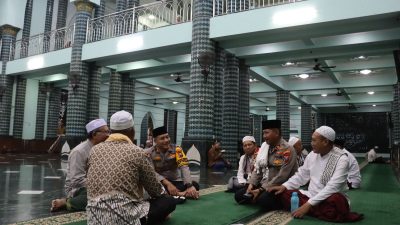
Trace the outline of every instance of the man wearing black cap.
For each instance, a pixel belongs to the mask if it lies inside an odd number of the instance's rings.
[[[280,120],[270,120],[266,121],[263,121],[262,125],[264,142],[261,147],[257,156],[255,164],[255,168],[252,173],[249,182],[249,186],[236,192],[235,197],[236,201],[241,204],[248,203],[252,201],[261,206],[263,210],[268,211],[280,208],[279,207],[279,201],[275,195],[265,191],[270,187],[282,184],[290,178],[297,170],[296,152],[281,136],[281,129],[280,131],[281,124]]]
[[[177,146],[171,144],[169,135],[165,127],[159,127],[153,130],[153,136],[155,144],[156,145],[144,151],[150,156],[157,174],[157,178],[160,183],[161,182],[171,196],[182,196],[194,199],[199,199],[199,186],[196,182],[192,181],[188,164],[188,160],[181,147]]]

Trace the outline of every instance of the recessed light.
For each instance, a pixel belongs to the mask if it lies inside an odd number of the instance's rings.
[[[174,74],[170,74],[171,77],[174,77]]]
[[[370,95],[372,95],[376,92],[372,91],[366,92]]]
[[[366,57],[362,55],[361,55],[356,58],[360,59],[366,59]]]
[[[321,94],[322,97],[327,97],[327,94]]]
[[[298,108],[300,111],[301,107],[301,106],[299,106]]]
[[[256,82],[258,80],[254,78],[253,81],[254,82]]]
[[[376,107],[376,105],[374,104],[371,106]]]
[[[288,66],[292,66],[296,64],[293,62],[287,61],[289,62],[287,62],[283,65]]]
[[[180,102],[175,101],[171,102],[174,104],[178,104]]]
[[[305,79],[309,78],[309,75],[307,74],[301,74],[297,76],[301,77],[299,78]]]
[[[252,80],[250,77],[249,82],[253,82],[253,78]]]
[[[155,18],[155,16],[154,15],[150,15],[147,17],[151,20],[154,20]]]
[[[159,90],[161,89],[158,87],[154,87],[154,89]]]
[[[363,69],[365,70],[361,70],[360,73],[364,75],[367,75],[371,73],[372,71],[368,69]]]

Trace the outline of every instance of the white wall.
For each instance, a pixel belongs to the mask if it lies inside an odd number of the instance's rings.
[[[30,36],[35,36],[33,35],[44,33],[45,21],[47,4],[47,0],[39,0],[33,1],[32,17],[31,24]]]
[[[0,26],[7,24],[21,29],[23,28],[25,9],[26,4],[26,0],[0,0]],[[39,1],[43,1],[45,0],[41,0]]]
[[[37,80],[27,79],[26,84],[25,104],[24,115],[23,130],[22,139],[27,140],[34,139],[35,137],[36,119],[37,109],[38,97],[39,81]]]

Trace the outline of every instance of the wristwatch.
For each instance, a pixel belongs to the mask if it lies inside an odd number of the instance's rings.
[[[190,188],[194,185],[191,183],[187,183],[185,184],[186,188]]]

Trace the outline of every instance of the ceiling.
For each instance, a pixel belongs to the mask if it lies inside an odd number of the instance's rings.
[[[391,110],[390,104],[393,99],[392,86],[397,80],[393,51],[399,49],[400,33],[399,13],[380,16],[373,16],[349,20],[300,26],[283,29],[234,36],[214,40],[227,51],[244,60],[250,67],[250,112],[257,114],[275,114],[277,90],[290,90],[290,105],[293,114],[298,111],[302,103],[311,104],[314,110],[322,112],[382,112]],[[129,72],[136,80],[135,104],[139,104],[184,111],[186,98],[190,92],[190,44],[170,55],[162,53],[164,57],[120,64],[105,65],[101,94],[102,98],[108,98],[108,68],[115,68]],[[298,76],[305,73],[310,77],[303,79]],[[369,74],[361,74],[361,70],[370,70]],[[57,85],[65,86],[65,81],[58,81]],[[176,82],[178,75],[184,82]]]

